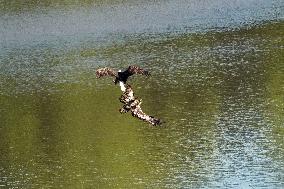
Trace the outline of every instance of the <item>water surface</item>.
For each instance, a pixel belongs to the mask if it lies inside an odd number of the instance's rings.
[[[171,1],[143,2],[121,1],[111,2],[89,1],[81,4],[74,2],[63,4],[56,0],[46,4],[38,4],[33,1],[21,6],[21,0],[10,3],[3,3],[0,20],[0,185],[4,188],[284,188],[284,132],[283,128],[284,114],[283,6],[282,1],[238,1],[231,3],[219,0],[213,2],[205,1]],[[166,122],[160,127],[153,127],[134,118],[129,114],[122,115],[117,111],[121,106],[118,98],[121,94],[118,86],[114,86],[110,78],[99,80],[95,78],[94,71],[101,66],[126,67],[131,64],[136,64],[146,68],[152,73],[152,77],[146,78],[137,76],[130,80],[137,96],[143,99],[142,107],[145,112],[159,117]]]

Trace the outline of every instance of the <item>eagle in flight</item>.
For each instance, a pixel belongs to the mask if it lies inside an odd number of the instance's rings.
[[[148,71],[141,68],[137,66],[133,65],[131,65],[124,71],[118,70],[120,71],[115,71],[114,69],[106,67],[105,68],[101,68],[96,71],[96,74],[97,78],[100,78],[104,76],[110,76],[115,77],[114,83],[116,84],[119,82],[123,82],[125,85],[127,80],[128,79],[130,75],[131,76],[135,74],[139,74],[147,76],[151,75],[150,74]]]
[[[147,76],[150,76],[150,73],[148,71],[141,68],[137,66],[131,65],[124,71],[119,70],[118,72],[112,69],[107,67],[98,69],[96,73],[97,78],[100,78],[104,76],[110,76],[115,77],[114,82],[115,84],[119,83],[122,91],[123,93],[121,97],[120,96],[120,101],[124,104],[122,108],[120,109],[120,113],[125,113],[129,111],[132,113],[132,116],[147,122],[155,126],[155,125],[159,125],[161,124],[161,120],[152,116],[150,116],[144,113],[141,108],[142,99],[139,99],[134,97],[134,93],[131,86],[127,84],[126,85],[127,80],[131,75],[135,74],[139,74]]]

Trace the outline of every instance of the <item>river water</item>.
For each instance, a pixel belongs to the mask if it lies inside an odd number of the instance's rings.
[[[184,1],[98,1],[48,1],[44,2],[12,0],[14,1],[0,1],[0,181],[1,188],[284,188],[284,33],[284,2],[279,0],[241,0],[229,2],[224,0]],[[135,118],[128,114],[121,114],[117,111],[121,106],[118,99],[121,94],[119,87],[114,85],[111,78],[96,79],[94,73],[98,67],[110,66],[120,70],[134,64],[146,68],[152,73],[151,77],[135,76],[129,80],[137,96],[143,99],[143,111],[160,118],[165,122],[162,126],[154,127]]]

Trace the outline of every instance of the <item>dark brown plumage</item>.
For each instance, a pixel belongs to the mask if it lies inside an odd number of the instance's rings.
[[[111,76],[115,77],[117,76],[117,72],[114,70],[110,68],[106,67],[105,68],[101,68],[97,70],[96,69],[96,74],[97,78],[100,78],[104,76]]]
[[[100,78],[104,76],[110,76],[115,77],[114,83],[116,84],[120,81],[124,83],[126,83],[126,82],[130,75],[131,76],[135,74],[139,74],[147,76],[151,75],[150,74],[148,71],[141,68],[137,66],[133,65],[131,65],[126,70],[122,72],[123,71],[118,71],[118,72],[111,68],[105,67],[106,68],[101,68],[97,70],[96,69],[96,74],[97,78]]]

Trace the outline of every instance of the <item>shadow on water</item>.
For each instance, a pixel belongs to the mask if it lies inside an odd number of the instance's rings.
[[[35,33],[23,33],[28,36],[28,47],[20,37],[15,39],[23,44],[17,45],[12,40],[2,39],[0,67],[0,186],[7,188],[158,188],[283,188],[284,161],[283,134],[284,93],[283,28],[283,21],[276,20],[239,27],[222,30],[211,28],[205,32],[183,30],[177,23],[177,29],[164,30],[159,28],[160,33],[151,32],[143,34],[145,27],[140,30],[116,36],[105,45],[92,44],[100,37],[88,38],[80,31],[76,31],[84,36],[62,46],[51,47],[57,40],[52,37],[39,37],[39,43],[30,41]],[[93,73],[98,67],[111,66],[117,68],[126,67],[130,64],[138,64],[149,69],[153,76],[149,78],[137,77],[129,79],[137,96],[143,99],[142,107],[145,112],[163,119],[166,123],[160,127],[153,127],[134,118],[129,114],[121,115],[118,111],[121,105],[118,98],[121,94],[118,86],[114,86],[110,78],[97,80]],[[66,36],[59,32],[55,35],[59,41]],[[13,19],[7,21],[13,26]],[[14,31],[7,27],[4,31]],[[116,28],[108,28],[110,32]],[[118,7],[115,11],[121,11]]]

